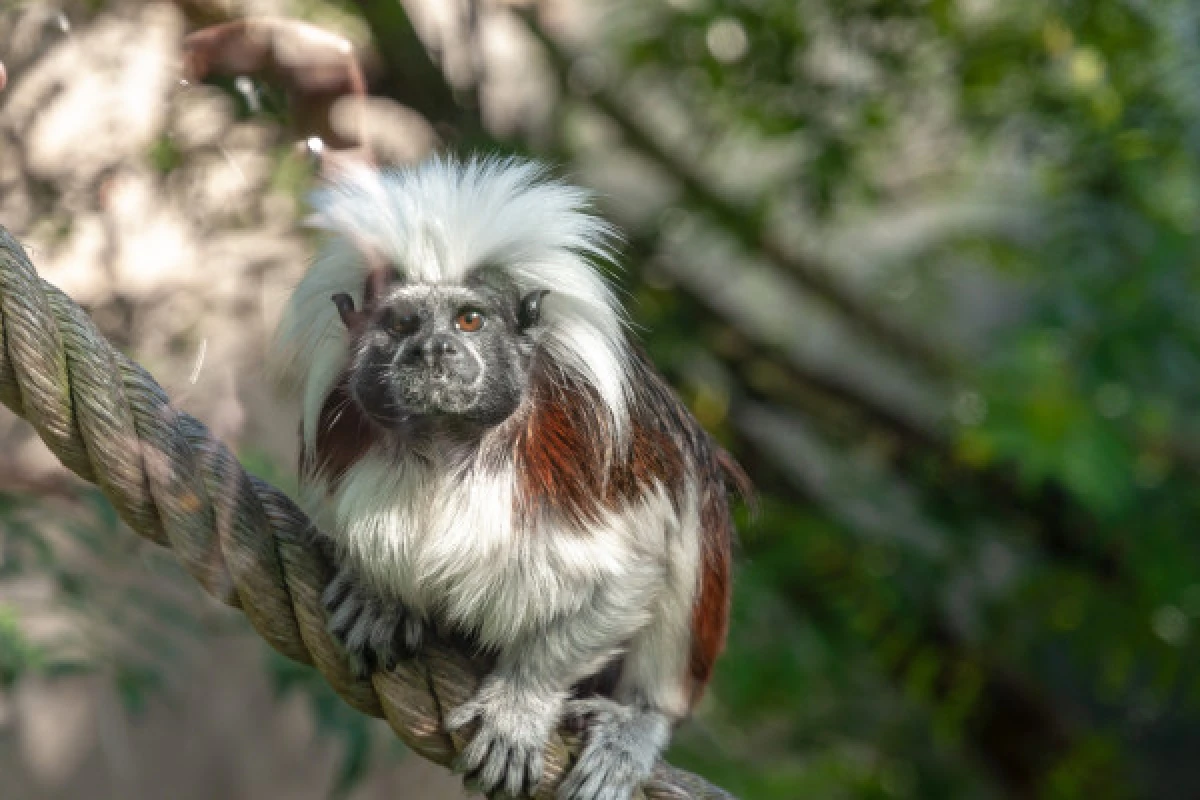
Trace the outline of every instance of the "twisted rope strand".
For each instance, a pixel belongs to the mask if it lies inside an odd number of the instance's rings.
[[[411,749],[443,766],[451,765],[466,742],[462,737],[445,733],[441,713],[467,701],[480,681],[479,667],[444,643],[433,642],[418,660],[405,662],[395,669],[358,679],[327,629],[319,595],[332,574],[330,561],[317,542],[314,525],[286,494],[244,471],[232,452],[197,419],[172,407],[165,392],[144,369],[115,350],[69,297],[40,279],[20,244],[0,226],[0,402],[31,423],[54,454],[75,474],[98,485],[130,527],[149,540],[171,547],[186,569],[211,596],[244,612],[257,632],[275,649],[293,660],[315,666],[343,699],[359,711],[385,719]],[[646,800],[733,800],[731,795],[688,773],[661,762],[643,789]],[[545,772],[536,800],[550,800],[579,745],[576,737],[564,731],[554,736],[547,749]]]

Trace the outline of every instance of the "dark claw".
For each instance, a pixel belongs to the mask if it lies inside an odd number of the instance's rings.
[[[360,657],[353,657],[352,662],[353,674],[356,680],[365,680],[369,679],[372,671],[366,660]]]
[[[413,646],[409,641],[407,630],[409,622],[407,615],[402,615],[400,622],[397,625],[393,633],[391,645],[393,658],[397,658],[410,659],[416,656],[418,652],[418,648]]]
[[[375,652],[368,647],[363,649],[360,657],[368,674],[378,670],[379,660]]]
[[[463,774],[464,785],[470,790],[476,791],[480,789],[480,780],[482,769],[482,764],[474,769]]]

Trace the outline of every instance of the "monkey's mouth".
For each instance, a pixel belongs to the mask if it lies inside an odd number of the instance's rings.
[[[352,382],[352,395],[355,402],[375,423],[388,428],[404,427],[425,418],[433,420],[457,417],[469,418],[478,405],[478,391],[454,371],[432,367],[428,369],[408,371],[391,379],[380,380],[378,376],[364,375]]]

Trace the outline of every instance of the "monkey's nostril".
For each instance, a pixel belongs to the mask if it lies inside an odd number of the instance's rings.
[[[456,356],[459,352],[457,346],[451,338],[446,336],[433,336],[428,344],[428,351],[435,360]]]

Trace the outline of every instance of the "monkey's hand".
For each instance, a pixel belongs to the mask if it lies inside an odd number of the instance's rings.
[[[464,749],[456,766],[464,772],[465,781],[489,795],[502,791],[513,797],[531,797],[541,779],[544,747],[559,718],[563,700],[562,693],[522,688],[503,678],[490,676],[472,699],[452,712],[447,719],[448,730],[457,731],[478,720],[479,726],[472,740]]]
[[[596,697],[572,701],[567,704],[567,715],[583,719],[586,726],[585,746],[558,791],[558,800],[628,800],[637,788],[652,773],[655,762],[670,736],[670,722],[666,716],[654,710],[621,704],[605,698]]]
[[[417,653],[424,639],[425,625],[421,618],[396,600],[382,598],[368,589],[356,573],[345,567],[340,567],[322,596],[330,631],[352,657],[356,671],[365,675],[376,665],[391,670],[401,658],[411,658]]]

